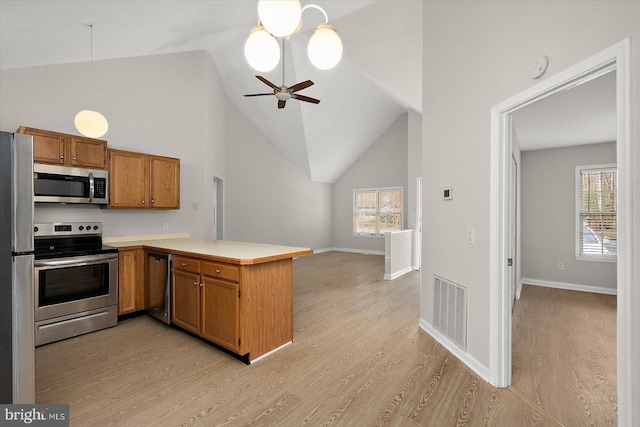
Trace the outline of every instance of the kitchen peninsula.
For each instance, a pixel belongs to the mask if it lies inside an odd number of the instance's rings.
[[[129,240],[116,238],[105,238],[105,243],[118,247],[121,253],[120,274],[120,301],[131,300],[129,311],[145,310],[145,252],[150,250],[162,252],[173,255],[171,298],[172,313],[171,320],[174,325],[222,347],[234,353],[247,363],[251,362],[290,343],[293,339],[293,258],[313,253],[309,248],[179,237],[166,239]]]

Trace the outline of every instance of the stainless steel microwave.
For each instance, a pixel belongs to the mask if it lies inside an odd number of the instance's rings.
[[[108,203],[108,171],[41,164],[35,163],[34,168],[34,202],[72,203],[104,205]]]

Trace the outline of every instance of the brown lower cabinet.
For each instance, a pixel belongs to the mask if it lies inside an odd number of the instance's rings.
[[[287,259],[249,265],[239,265],[174,255],[172,274],[172,323],[177,326],[231,351],[251,361],[293,340],[293,310],[292,259]]]
[[[145,303],[144,284],[145,280],[144,261],[145,258],[143,249],[119,249],[118,254],[118,315],[126,314],[145,309]]]

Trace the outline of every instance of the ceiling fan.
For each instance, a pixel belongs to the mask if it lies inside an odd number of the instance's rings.
[[[321,101],[320,100],[295,93],[296,92],[311,86],[315,83],[310,80],[308,80],[292,85],[294,86],[287,87],[284,83],[285,62],[284,55],[284,38],[283,41],[283,67],[282,86],[277,86],[262,76],[255,76],[261,81],[273,89],[273,93],[246,94],[243,96],[249,97],[275,95],[278,100],[278,108],[281,109],[285,107],[287,100],[292,99],[317,104]]]

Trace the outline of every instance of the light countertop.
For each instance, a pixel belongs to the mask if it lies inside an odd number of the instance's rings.
[[[121,249],[134,248],[141,248],[166,252],[179,255],[203,258],[235,264],[244,265],[256,264],[301,256],[313,253],[311,248],[285,246],[244,242],[239,242],[220,240],[213,240],[185,237],[177,238],[131,240],[119,241],[115,239],[104,238],[104,243]]]

